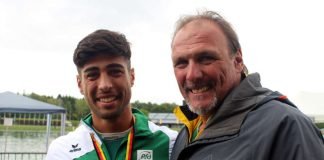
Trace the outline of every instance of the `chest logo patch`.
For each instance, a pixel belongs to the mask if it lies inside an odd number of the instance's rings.
[[[81,147],[78,147],[78,144],[74,145],[72,143],[71,147],[72,145],[72,149],[68,151],[71,152],[81,151]]]
[[[137,160],[153,160],[153,151],[151,150],[137,150]]]

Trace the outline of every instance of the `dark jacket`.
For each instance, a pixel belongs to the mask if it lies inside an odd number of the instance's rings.
[[[261,86],[260,79],[258,74],[251,74],[242,81],[240,85],[233,90],[225,99],[222,104],[213,116],[208,120],[204,131],[197,139],[188,144],[188,131],[185,126],[179,134],[175,143],[171,157],[172,160],[184,160],[188,159],[195,160],[324,160],[324,141],[321,133],[308,117],[301,112],[283,96]],[[188,113],[187,107],[182,107],[183,113]],[[193,118],[192,112],[188,118]]]

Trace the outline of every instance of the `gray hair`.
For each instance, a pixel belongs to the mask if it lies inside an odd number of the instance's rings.
[[[238,37],[236,33],[228,21],[223,18],[219,13],[212,11],[205,11],[199,12],[195,15],[187,15],[180,17],[176,24],[176,27],[172,37],[172,41],[171,44],[173,44],[174,39],[177,32],[181,29],[187,24],[195,20],[206,19],[204,20],[209,20],[213,22],[219,26],[225,35],[227,39],[228,43],[228,46],[230,50],[232,55],[236,54],[238,52],[237,51],[241,50],[241,46],[239,42]],[[244,75],[244,77],[248,74],[248,70],[244,64],[244,67],[242,75]]]

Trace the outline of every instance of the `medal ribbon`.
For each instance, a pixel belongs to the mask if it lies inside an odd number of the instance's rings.
[[[126,156],[125,160],[131,160],[132,158],[133,140],[134,142],[134,126],[133,126],[129,134],[128,135],[128,139],[126,152]]]
[[[93,144],[99,159],[100,160],[106,160],[105,156],[101,147],[97,141],[96,140],[94,136],[94,133],[90,133]]]
[[[133,127],[132,126],[131,130],[128,135],[127,144],[125,159],[126,160],[131,160],[132,158],[132,154],[134,138],[134,133],[135,131],[134,126],[133,124]],[[94,136],[94,133],[90,133],[93,144],[99,159],[100,160],[106,160],[104,153],[101,147],[97,141]],[[135,124],[135,117],[133,117],[133,123],[134,125]]]

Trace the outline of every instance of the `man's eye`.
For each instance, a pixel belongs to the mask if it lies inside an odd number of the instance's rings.
[[[108,71],[108,74],[114,76],[119,76],[123,74],[123,71],[118,69],[116,69]]]
[[[203,56],[199,58],[198,61],[202,64],[210,64],[215,61],[215,58],[210,56]]]
[[[96,80],[94,79],[98,78],[99,74],[95,72],[90,72],[92,73],[87,73],[86,76],[87,79],[92,80]]]
[[[174,66],[174,68],[185,68],[187,65],[188,64],[187,61],[182,60],[177,62],[176,62]]]

